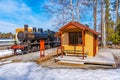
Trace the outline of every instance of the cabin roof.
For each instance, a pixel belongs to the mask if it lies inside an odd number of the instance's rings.
[[[96,35],[100,34],[96,31],[91,29],[86,25],[84,25],[78,22],[69,22],[69,23],[65,25],[58,30],[60,31],[56,33],[56,36],[58,36],[62,34],[64,32],[62,31],[67,31],[71,29],[79,29],[88,31]],[[74,26],[69,26],[72,25]]]

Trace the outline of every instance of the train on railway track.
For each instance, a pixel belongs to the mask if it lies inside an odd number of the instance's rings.
[[[20,42],[20,44],[16,44],[11,46],[11,49],[15,49],[14,50],[15,55],[17,52],[17,50],[21,50],[23,54],[24,53],[27,53],[32,52],[39,51],[40,47],[40,40],[44,40],[45,42],[45,49],[51,48],[55,47],[60,46],[60,38],[59,37],[55,37],[55,34],[56,32],[49,30],[43,31],[43,29],[42,28],[38,28],[38,29],[35,27],[33,27],[32,31],[28,31],[28,25],[24,25],[24,31],[20,31],[17,33],[17,37]]]

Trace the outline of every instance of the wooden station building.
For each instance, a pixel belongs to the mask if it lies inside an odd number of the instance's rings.
[[[81,54],[81,55],[84,60],[85,54],[88,56],[95,56],[97,54],[98,50],[98,40],[97,38],[99,33],[94,30],[90,29],[89,26],[81,24],[82,23],[76,22],[70,22],[64,26],[60,28],[58,33],[56,33],[56,36],[60,36],[61,38],[61,46],[64,47],[63,52],[66,54]]]

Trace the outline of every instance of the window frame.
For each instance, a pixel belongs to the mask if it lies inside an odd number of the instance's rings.
[[[83,46],[84,44],[84,36],[85,36],[83,31],[78,31],[80,32],[69,32],[68,38],[69,40],[69,45],[74,46],[72,45],[77,46]],[[82,39],[80,40],[82,40],[82,44],[71,44],[70,41],[70,33],[80,33],[81,32]]]

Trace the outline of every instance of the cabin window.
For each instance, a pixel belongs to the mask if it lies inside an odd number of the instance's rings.
[[[70,32],[69,35],[69,44],[72,45],[77,45],[82,44],[82,31],[80,32]]]

